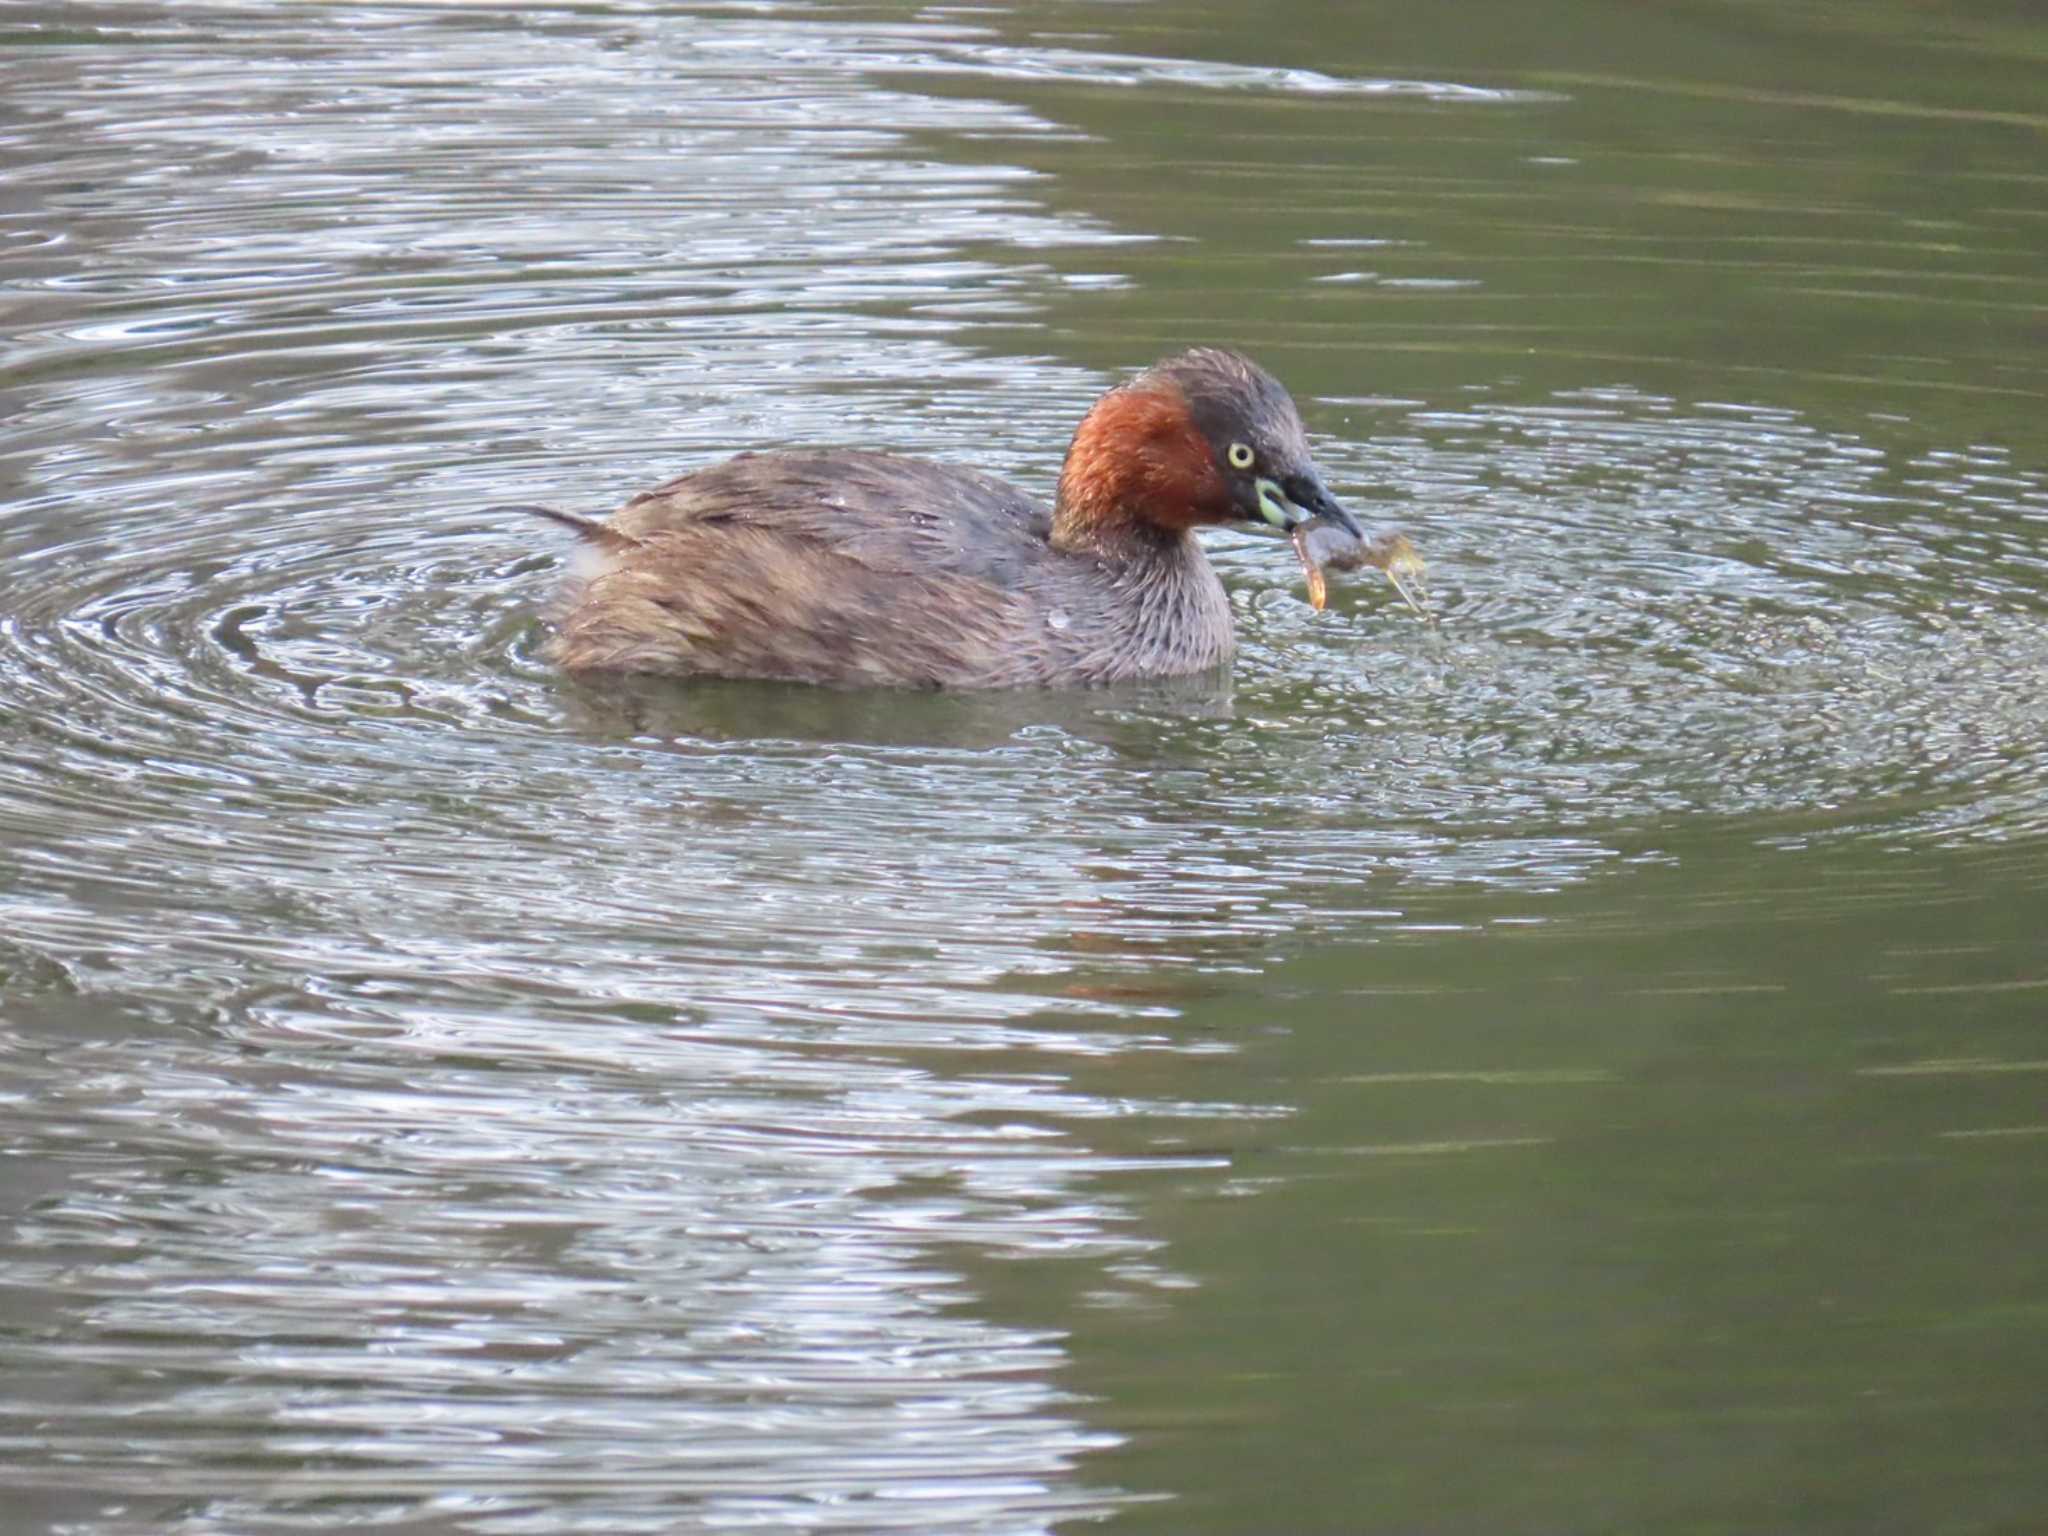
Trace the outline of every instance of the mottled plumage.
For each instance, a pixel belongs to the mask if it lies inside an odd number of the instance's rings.
[[[969,470],[873,452],[816,449],[741,455],[635,496],[602,525],[549,511],[584,537],[564,597],[550,654],[566,669],[783,679],[836,685],[973,688],[1074,685],[1203,671],[1229,660],[1234,646],[1227,598],[1191,529],[1246,518],[1293,523],[1317,512],[1357,527],[1320,487],[1292,402],[1273,378],[1237,354],[1204,348],[1172,358],[1101,397],[1075,432],[1052,510],[994,478]]]

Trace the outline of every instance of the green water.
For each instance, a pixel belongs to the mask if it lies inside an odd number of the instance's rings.
[[[26,6],[0,20],[0,1476],[22,1533],[887,1531],[2023,1533],[2048,1523],[2048,458],[2048,30],[2026,7],[1701,3],[1681,5],[816,7]],[[539,657],[560,548],[478,509],[536,499],[591,509],[734,449],[837,440],[977,464],[1044,491],[1079,411],[1119,373],[1194,341],[1244,346],[1292,387],[1333,485],[1429,556],[1438,627],[1349,581],[1315,614],[1283,548],[1231,532],[1213,541],[1243,647],[1228,683],[965,699],[562,681]]]
[[[1756,858],[1714,839],[1679,838],[1680,865],[1620,874],[1607,889],[1533,902],[1449,900],[1414,915],[1449,930],[1295,962],[1269,978],[1273,1036],[1252,1050],[1230,1088],[1295,1110],[1220,1141],[1233,1177],[1185,1184],[1147,1203],[1174,1267],[1199,1283],[1164,1304],[1105,1313],[1076,1333],[1081,1377],[1135,1434],[1109,1462],[1126,1481],[1183,1495],[1133,1520],[1168,1530],[2026,1530],[2038,1516],[2043,1245],[2029,1214],[2043,1197],[2039,976],[2014,976],[2013,957],[2038,950],[2039,907],[2029,860]],[[1189,1012],[1221,1029],[1260,1010],[1236,995]]]

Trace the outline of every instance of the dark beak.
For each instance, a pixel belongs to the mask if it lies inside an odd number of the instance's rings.
[[[1313,519],[1321,519],[1362,542],[1366,537],[1365,530],[1355,517],[1334,498],[1313,470],[1289,476],[1280,483],[1262,478],[1257,484],[1260,509],[1267,521],[1285,532]]]
[[[1315,516],[1333,523],[1351,535],[1362,540],[1366,537],[1366,531],[1353,514],[1338,502],[1312,471],[1303,477],[1301,486],[1305,499],[1296,503]]]

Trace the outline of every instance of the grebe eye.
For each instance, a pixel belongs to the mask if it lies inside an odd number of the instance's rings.
[[[1228,461],[1232,467],[1242,470],[1251,468],[1256,458],[1251,447],[1241,442],[1231,443],[1227,451]]]

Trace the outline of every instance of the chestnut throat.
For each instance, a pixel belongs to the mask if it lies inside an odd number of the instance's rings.
[[[1184,559],[1200,551],[1190,532],[1197,525],[1229,519],[1228,491],[1214,465],[1209,442],[1193,422],[1184,396],[1172,388],[1147,387],[1141,382],[1110,391],[1093,406],[1077,428],[1064,460],[1055,503],[1050,543],[1063,552],[1145,561]]]

